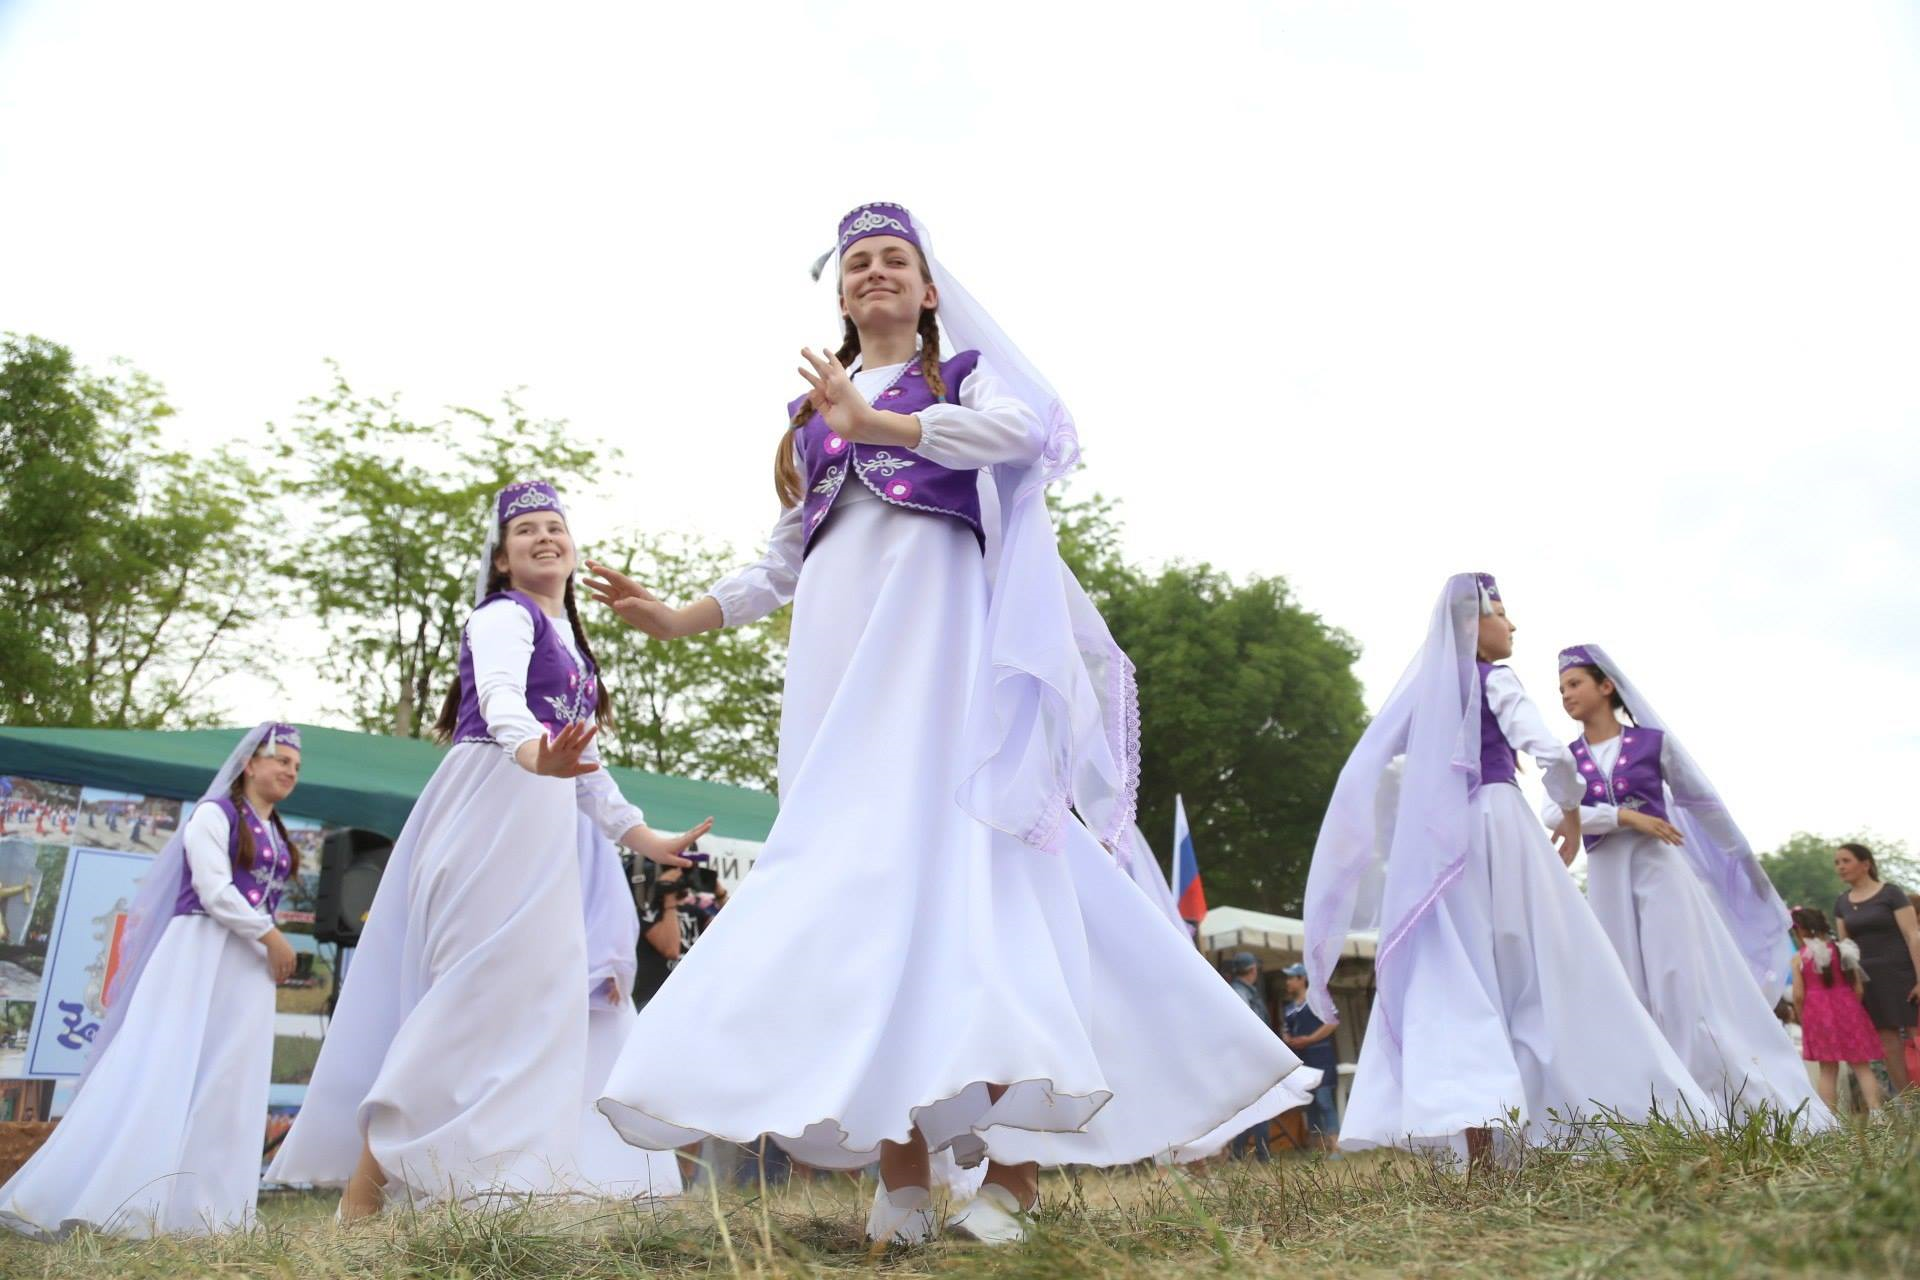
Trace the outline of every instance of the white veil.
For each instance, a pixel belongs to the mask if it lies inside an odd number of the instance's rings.
[[[1330,980],[1350,930],[1378,928],[1380,937],[1376,958],[1378,997],[1388,1032],[1397,1042],[1405,988],[1400,950],[1443,891],[1462,874],[1470,837],[1471,797],[1481,778],[1480,679],[1476,662],[1479,616],[1487,608],[1476,573],[1453,575],[1434,607],[1425,643],[1361,738],[1340,774],[1316,843],[1305,896],[1305,953],[1311,1007],[1323,1019],[1335,1018]]]
[[[935,255],[930,230],[916,217],[912,226],[939,295],[938,315],[942,331],[954,351],[977,350],[994,374],[1040,418],[1044,447],[1032,464],[991,469],[999,522],[989,530],[991,595],[986,630],[986,686],[972,700],[965,741],[970,769],[955,799],[973,817],[1042,850],[1059,851],[1070,807],[1109,849],[1116,848],[1134,822],[1139,772],[1139,718],[1133,666],[1060,556],[1044,494],[1047,486],[1078,466],[1080,448],[1075,424],[1055,389]],[[836,249],[815,266],[823,270],[839,256]],[[982,517],[992,521],[992,502],[985,502]]]
[[[1694,871],[1707,886],[1740,951],[1770,1004],[1778,1003],[1790,978],[1790,913],[1722,799],[1664,719],[1606,651],[1598,645],[1581,646],[1612,682],[1636,724],[1665,734],[1667,749],[1683,764],[1667,782],[1668,808],[1684,838],[1682,849]]]
[[[141,978],[171,918],[183,885],[186,865],[184,847],[187,822],[183,820],[144,874],[128,914],[122,941],[120,962],[102,995],[107,1009],[75,1088],[83,1086],[122,1025]],[[261,724],[245,733],[198,801],[205,804],[224,797],[275,721]]]

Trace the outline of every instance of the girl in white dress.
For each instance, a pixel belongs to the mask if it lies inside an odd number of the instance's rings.
[[[296,787],[301,760],[299,731],[291,725],[268,722],[246,733],[203,797],[147,871],[126,921],[119,970],[106,994],[107,1010],[68,1113],[34,1155],[0,1191],[0,1225],[45,1239],[81,1226],[128,1237],[244,1229],[253,1223],[264,1139],[274,1030],[276,984],[292,974],[296,956],[272,919],[284,886],[298,870],[298,857],[277,810]]]
[[[915,1241],[929,1234],[929,1151],[951,1150],[963,1166],[989,1160],[984,1188],[948,1225],[977,1239],[1017,1238],[1036,1195],[1036,1163],[1129,1163],[1196,1139],[1270,1092],[1298,1065],[1118,867],[1109,851],[1131,828],[1139,726],[1129,665],[1057,553],[1043,489],[1076,462],[1077,436],[1060,400],[932,255],[925,229],[898,205],[871,204],[841,220],[836,278],[847,339],[836,357],[805,353],[810,394],[795,402],[775,460],[782,513],[763,560],[674,609],[625,577],[593,564],[595,594],[647,634],[670,640],[794,608],[779,752],[780,814],[750,877],[645,1009],[601,1106],[630,1142],[666,1147],[711,1134],[746,1143],[768,1133],[810,1166],[857,1169],[879,1156],[883,1194],[869,1229],[877,1240]]]
[[[1310,1003],[1323,1019],[1333,1016],[1329,980],[1350,929],[1378,927],[1377,991],[1339,1139],[1342,1150],[1401,1144],[1444,1148],[1478,1161],[1505,1147],[1503,1122],[1515,1116],[1514,1137],[1529,1142],[1568,1136],[1568,1124],[1610,1107],[1629,1120],[1645,1119],[1655,1107],[1710,1117],[1711,1107],[1635,996],[1606,938],[1564,867],[1579,842],[1580,772],[1502,661],[1511,655],[1514,630],[1490,575],[1460,574],[1451,578],[1431,617],[1427,642],[1344,766],[1314,852],[1305,903]],[[1515,783],[1518,751],[1534,758],[1549,793],[1568,808],[1556,853]]]
[[[573,600],[574,546],[557,492],[543,481],[507,485],[494,504],[454,687],[436,729],[453,743],[414,808],[389,860],[301,1110],[268,1174],[274,1181],[346,1186],[340,1213],[346,1220],[376,1212],[390,1199],[429,1200],[584,1190],[578,1160],[588,1044],[587,958],[576,813],[585,813],[608,839],[655,861],[684,866],[678,854],[710,824],[675,837],[652,832],[598,764],[590,743],[607,703]]]
[[[1559,654],[1561,701],[1566,713],[1584,727],[1571,746],[1585,790],[1578,812],[1588,854],[1587,897],[1639,997],[1695,1079],[1728,1118],[1762,1105],[1801,1116],[1809,1128],[1829,1127],[1834,1117],[1816,1095],[1774,1008],[1788,983],[1790,915],[1710,781],[1603,649],[1592,645],[1567,648]],[[1557,826],[1565,814],[1551,797],[1541,809],[1548,826]],[[1618,710],[1634,722],[1623,728]]]

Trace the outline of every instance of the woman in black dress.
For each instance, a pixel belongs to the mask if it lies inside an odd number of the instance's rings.
[[[1836,900],[1834,916],[1840,938],[1851,938],[1859,948],[1862,967],[1868,978],[1864,1002],[1883,1043],[1885,1066],[1896,1095],[1911,1085],[1904,1055],[1904,1040],[1912,1035],[1920,1015],[1920,921],[1904,890],[1880,880],[1874,854],[1863,844],[1846,842],[1835,849],[1835,871],[1848,887]]]

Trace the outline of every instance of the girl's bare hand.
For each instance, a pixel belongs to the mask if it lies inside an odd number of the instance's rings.
[[[595,771],[600,767],[597,763],[580,759],[582,754],[597,733],[597,726],[588,720],[569,724],[556,736],[530,740],[516,749],[516,759],[529,771],[541,776],[567,778],[578,777]]]
[[[710,817],[694,828],[676,835],[657,832],[643,825],[632,828],[622,838],[620,843],[633,852],[661,865],[683,867],[692,865],[691,861],[681,855],[696,841],[711,830],[714,821]]]

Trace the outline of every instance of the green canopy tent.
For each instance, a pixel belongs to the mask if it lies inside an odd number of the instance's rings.
[[[0,727],[0,774],[159,796],[197,799],[245,731],[241,729],[171,731]],[[301,725],[304,746],[300,784],[288,807],[288,813],[397,838],[416,799],[442,757],[442,749],[426,741]],[[608,769],[626,797],[645,811],[649,824],[666,831],[687,828],[711,815],[717,836],[753,842],[765,840],[778,808],[772,795],[750,789],[619,768]]]

